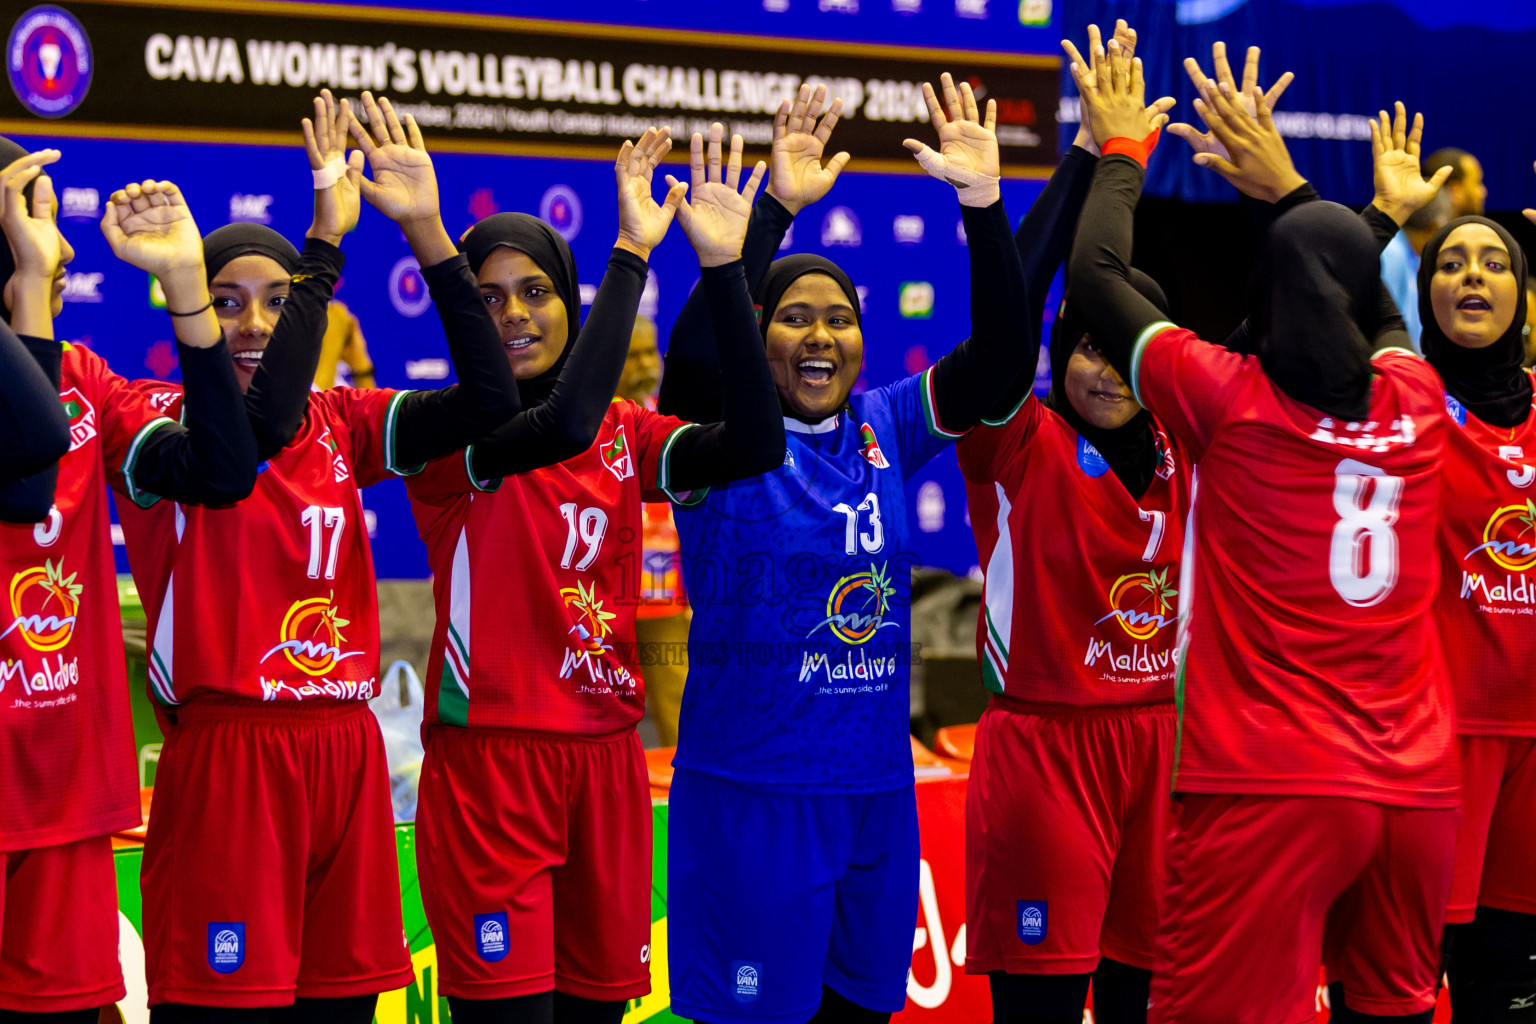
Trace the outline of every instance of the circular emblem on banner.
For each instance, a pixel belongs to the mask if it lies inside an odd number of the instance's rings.
[[[574,240],[582,227],[583,219],[582,205],[575,191],[566,185],[553,185],[544,194],[539,205],[539,217],[551,226],[568,242]]]
[[[6,50],[6,61],[11,87],[23,105],[39,117],[60,118],[74,111],[85,98],[91,83],[93,67],[90,43],[84,28],[74,16],[57,6],[44,5],[30,9],[17,20],[10,33]]]
[[[431,306],[431,295],[415,258],[408,256],[402,258],[393,266],[388,279],[388,293],[394,309],[403,316],[413,318],[421,315]]]

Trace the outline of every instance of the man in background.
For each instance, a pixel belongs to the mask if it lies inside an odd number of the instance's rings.
[[[322,340],[320,360],[316,371],[315,386],[322,390],[336,386],[339,366],[344,368],[350,379],[350,385],[357,388],[371,388],[375,386],[374,368],[357,318],[341,301],[332,299],[327,310],[327,327]]]
[[[641,568],[641,602],[636,612],[636,628],[649,711],[663,747],[676,746],[682,693],[688,669],[687,645],[690,615],[680,569],[679,542],[669,503],[648,503],[643,506],[643,552]],[[624,371],[616,395],[653,409],[661,371],[655,322],[642,315],[636,318]]]
[[[1420,343],[1421,324],[1419,316],[1417,278],[1423,247],[1452,217],[1453,202],[1446,187],[1442,187],[1432,200],[1412,215],[1382,253],[1380,258],[1382,279],[1403,317],[1406,330],[1416,350]]]

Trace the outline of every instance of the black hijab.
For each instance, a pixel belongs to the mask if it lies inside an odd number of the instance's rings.
[[[552,393],[577,339],[581,323],[580,289],[574,257],[566,241],[551,227],[536,217],[523,213],[508,212],[493,215],[480,221],[460,240],[458,247],[467,257],[471,271],[477,274],[490,254],[497,248],[510,248],[524,253],[550,278],[556,294],[565,306],[569,328],[566,346],[551,367],[538,376],[517,381],[522,408],[526,410],[545,401]]]
[[[771,264],[757,290],[754,301],[758,316],[760,331],[765,341],[770,323],[784,295],[794,282],[805,275],[819,273],[829,276],[837,283],[848,300],[856,323],[862,324],[857,290],[848,275],[833,262],[817,255],[803,253],[790,255],[776,260]],[[781,401],[784,414],[794,419],[805,420]]]
[[[1049,345],[1051,387],[1044,403],[1099,451],[1128,492],[1137,499],[1145,494],[1162,459],[1156,440],[1150,413],[1143,409],[1122,426],[1108,431],[1094,427],[1077,412],[1064,391],[1066,369],[1074,350],[1088,330],[1065,300],[1053,324]],[[1166,295],[1156,282],[1140,270],[1132,268],[1128,277],[1132,286],[1166,316],[1170,313]]]
[[[0,137],[0,169],[28,155],[28,151],[9,138]],[[16,267],[14,257],[8,243],[0,244],[0,290],[15,273]],[[36,178],[25,187],[23,192],[29,211],[33,198]],[[6,320],[10,320],[10,311],[0,298],[0,308]],[[0,230],[0,239],[3,239],[3,230]]]
[[[1528,263],[1522,249],[1509,232],[1494,221],[1480,216],[1467,216],[1453,220],[1436,233],[1424,247],[1417,278],[1420,319],[1422,324],[1421,351],[1443,380],[1448,393],[1481,420],[1497,427],[1514,427],[1524,422],[1532,410],[1532,384],[1523,367]],[[1433,313],[1430,291],[1440,249],[1455,228],[1471,223],[1486,225],[1498,235],[1510,254],[1510,268],[1518,281],[1517,302],[1509,328],[1492,344],[1476,350],[1457,345],[1442,331]]]
[[[244,255],[259,255],[267,257],[279,264],[290,276],[298,272],[300,256],[298,250],[278,232],[264,225],[249,223],[232,223],[214,230],[202,239],[207,278],[210,283],[229,262]]]
[[[1370,230],[1356,214],[1341,205],[1320,201],[1297,206],[1274,221],[1261,246],[1250,283],[1250,325],[1255,348],[1267,377],[1286,395],[1325,414],[1353,422],[1367,418],[1370,405],[1372,339],[1378,315],[1379,257]]]

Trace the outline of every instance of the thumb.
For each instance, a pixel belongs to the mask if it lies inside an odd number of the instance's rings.
[[[374,182],[358,173],[357,184],[364,199],[376,206],[378,201],[378,189]]]
[[[1530,208],[1522,210],[1523,214],[1532,224],[1536,224],[1536,209],[1528,209]]]
[[[1450,166],[1440,168],[1427,182],[1433,189],[1437,190],[1441,187],[1451,174],[1454,169]]]
[[[1200,153],[1193,157],[1194,162],[1201,166],[1215,171],[1230,181],[1242,175],[1240,169],[1235,165],[1214,153]]]

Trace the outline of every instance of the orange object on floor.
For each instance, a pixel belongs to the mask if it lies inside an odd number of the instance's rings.
[[[935,750],[938,755],[969,764],[974,758],[975,739],[977,723],[944,727],[937,730],[935,741]]]
[[[652,799],[667,799],[674,772],[671,762],[676,752],[676,747],[665,747],[645,750],[645,756]]]

